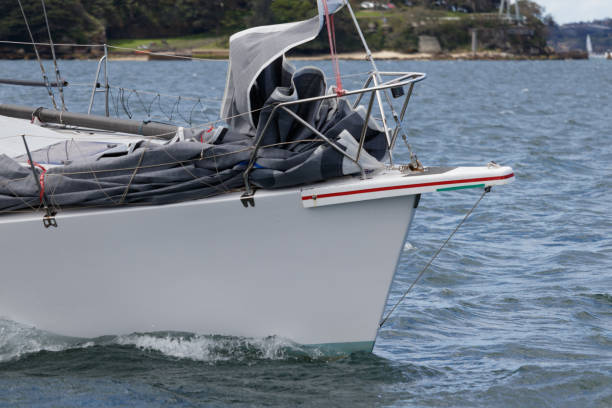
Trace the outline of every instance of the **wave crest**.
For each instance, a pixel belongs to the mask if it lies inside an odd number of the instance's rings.
[[[275,336],[260,338],[252,338],[170,332],[144,333],[135,333],[127,335],[101,337],[94,339],[84,339],[57,335],[37,329],[34,327],[7,320],[0,319],[0,363],[44,351],[54,352],[98,346],[104,347],[123,346],[133,347],[141,351],[159,353],[168,357],[215,363],[225,361],[264,360],[309,359],[320,358],[325,354],[318,348],[299,345],[287,339]]]

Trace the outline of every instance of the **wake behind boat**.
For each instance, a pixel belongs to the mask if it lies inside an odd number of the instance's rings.
[[[1,138],[0,173],[0,205],[4,267],[0,273],[0,315],[65,335],[90,337],[114,333],[174,331],[253,337],[276,335],[304,344],[351,351],[372,349],[398,260],[422,193],[470,188],[487,188],[513,181],[513,169],[493,164],[477,167],[423,167],[413,154],[411,163],[395,164],[392,153],[398,139],[406,139],[402,124],[414,87],[426,74],[411,72],[384,72],[377,69],[348,2],[320,0],[315,18],[295,23],[254,28],[232,35],[227,83],[221,111],[222,125],[190,128],[72,113],[59,110],[0,105]],[[344,6],[351,15],[373,68],[361,89],[344,90],[334,52],[332,16]],[[285,52],[317,37],[326,26],[336,74],[336,85],[329,87],[323,71],[311,67],[296,69],[285,58]],[[393,99],[404,100],[397,111]]]

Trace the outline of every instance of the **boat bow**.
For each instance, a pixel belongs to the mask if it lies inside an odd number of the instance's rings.
[[[492,164],[486,166],[474,167],[427,167],[421,172],[413,172],[405,173],[399,168],[387,169],[374,177],[363,179],[356,177],[348,177],[342,182],[325,182],[303,188],[301,192],[302,205],[307,208],[360,201],[419,194],[431,192],[438,192],[472,188],[482,188],[511,183],[514,179],[514,174],[511,167]]]

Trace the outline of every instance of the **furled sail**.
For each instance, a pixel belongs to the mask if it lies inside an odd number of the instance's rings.
[[[318,0],[318,15],[308,20],[283,24],[256,27],[239,32],[230,37],[230,61],[224,98],[222,103],[221,118],[233,118],[227,120],[231,127],[245,134],[254,134],[256,127],[256,121],[250,112],[262,107],[253,105],[251,95],[252,90],[260,74],[288,51],[317,37],[324,26],[326,9],[331,15],[343,7],[345,0]]]

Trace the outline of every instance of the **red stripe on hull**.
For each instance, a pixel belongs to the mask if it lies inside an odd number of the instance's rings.
[[[514,173],[512,173],[507,175],[494,177],[481,178],[457,180],[435,182],[415,184],[395,186],[382,187],[349,191],[321,194],[317,195],[317,199],[324,198],[342,196],[360,194],[376,192],[385,191],[432,186],[466,183],[489,181],[502,180],[514,177]],[[315,197],[311,195],[302,197],[302,200],[309,200]]]

